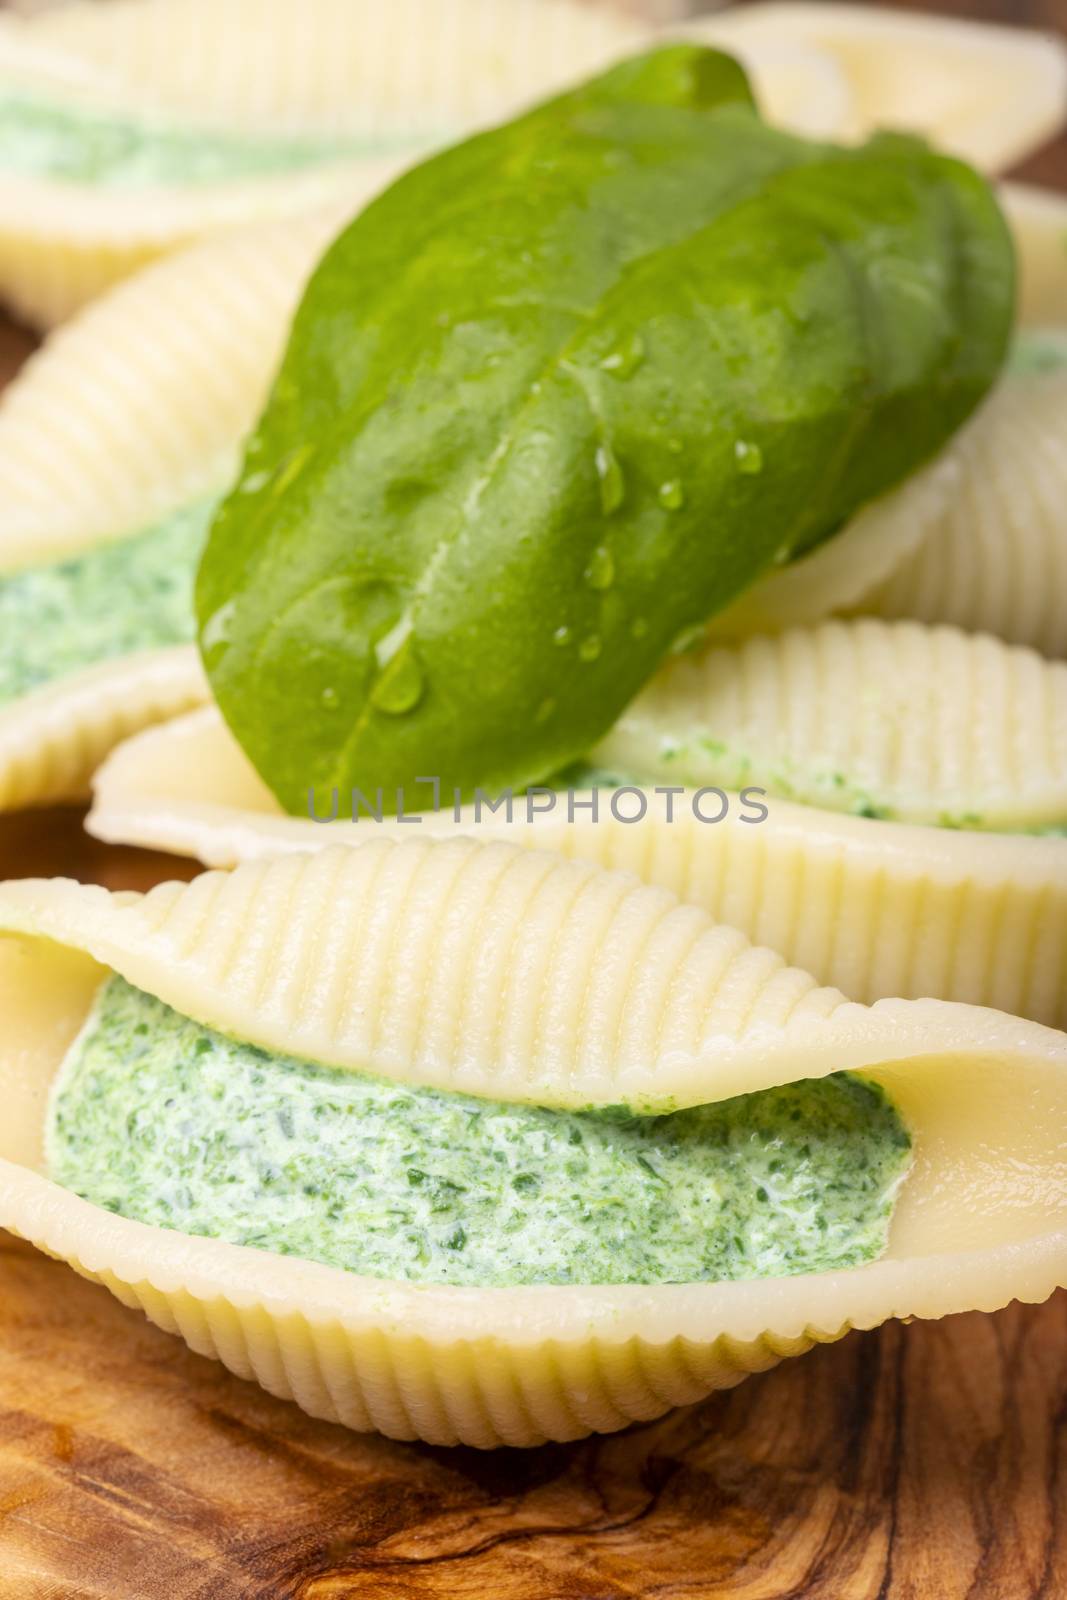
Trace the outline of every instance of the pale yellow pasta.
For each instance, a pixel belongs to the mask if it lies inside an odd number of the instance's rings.
[[[1067,197],[1054,191],[1013,183],[1001,185],[1000,196],[1014,236],[1019,265],[1019,317],[1024,326],[1067,325]]]
[[[867,5],[789,3],[772,2],[728,9],[694,25],[699,36],[727,47],[768,42],[796,43],[825,52],[840,66],[851,92],[852,116],[847,131],[857,139],[882,126],[923,133],[942,147],[993,173],[1005,169],[1048,140],[1067,115],[1067,49],[1052,35],[947,18],[918,16]]]
[[[878,616],[953,623],[963,628],[991,633],[1010,643],[1028,645],[1051,657],[1067,657],[1067,361],[1059,369],[1010,377],[1002,383],[974,422],[953,443],[950,454],[959,468],[958,485],[936,527],[885,581],[872,587],[857,608]]]
[[[0,575],[66,558],[149,527],[176,510],[224,490],[236,469],[243,438],[254,422],[280,358],[289,319],[310,269],[345,217],[335,208],[285,224],[260,224],[194,245],[121,283],[48,338],[0,399]],[[116,742],[156,721],[203,703],[208,691],[194,649],[180,647],[120,657],[65,674],[0,707],[0,810],[84,797],[92,770]]]
[[[113,747],[137,731],[203,704],[210,697],[196,650],[191,646],[140,652],[107,660],[39,687],[19,699],[0,706],[0,812],[86,798],[92,772]]]
[[[805,803],[917,822],[1015,830],[1067,824],[1067,664],[1047,662],[1034,652],[950,627],[865,619],[827,622],[676,657],[667,663],[630,705],[593,753],[595,762],[654,781],[739,787],[750,784]]]
[[[341,203],[357,209],[417,155],[595,70],[635,47],[644,34],[615,12],[559,0],[412,0],[229,0],[119,0],[105,8],[79,0],[26,21],[0,20],[0,82],[73,106],[181,123],[194,129],[363,139],[367,154],[334,156],[308,168],[238,180],[161,184],[131,190],[0,172],[0,292],[31,322],[48,327],[145,261],[221,228]]]
[[[47,561],[144,528],[177,508],[225,489],[238,467],[241,443],[258,416],[282,352],[292,311],[319,256],[347,218],[342,206],[283,223],[254,224],[187,248],[120,283],[48,338],[0,398],[0,572]]]
[[[106,13],[90,0],[76,0],[32,23],[33,41],[105,74],[127,90],[195,119],[244,128],[351,131],[422,124],[431,133],[447,132],[506,115],[517,104],[561,88],[640,45],[648,33],[618,9],[554,0],[402,0],[268,0],[134,0],[113,0]]]
[[[0,887],[0,1004],[6,1017],[0,1064],[7,1114],[0,1130],[0,1223],[99,1281],[194,1347],[319,1416],[401,1437],[486,1446],[571,1438],[654,1416],[857,1326],[1043,1298],[1067,1278],[1067,1170],[1060,1132],[1067,1109],[1067,1042],[1062,1035],[991,1011],[921,1000],[857,1006],[660,889],[557,856],[468,840],[403,842],[380,839],[364,846],[254,864],[132,897],[66,883],[21,882]],[[742,1282],[655,1286],[460,1288],[386,1281],[122,1219],[54,1186],[40,1171],[47,1088],[101,978],[110,968],[194,1016],[256,1043],[420,1083],[551,1103],[702,1102],[848,1067],[885,1086],[911,1130],[916,1160],[898,1199],[885,1256],[857,1269]]]
[[[69,185],[61,186],[0,174],[0,292],[22,319],[44,330],[52,327],[136,269],[205,235],[278,216],[293,219],[337,205],[355,213],[399,171],[397,162],[364,163],[355,174],[347,167],[298,174],[283,180],[259,179],[253,184],[204,186],[197,191],[161,190],[129,196],[119,191],[103,194]]]
[[[875,821],[769,799],[765,821],[732,794],[722,821],[701,821],[687,797],[649,793],[647,813],[637,822],[635,801],[600,793],[593,816],[590,795],[576,796],[572,807],[562,794],[551,811],[516,800],[511,816],[470,806],[424,813],[420,835],[469,834],[482,842],[501,839],[632,872],[702,908],[857,1000],[930,996],[997,1007],[1056,1027],[1067,1027],[1067,839],[969,833]],[[378,836],[407,837],[414,826],[363,815],[355,824],[339,797],[337,820],[327,824],[283,814],[212,706],[140,734],[117,749],[96,774],[88,830],[104,840],[167,850],[222,867],[287,851],[307,851]],[[713,819],[722,807],[709,797],[701,812]]]
[[[759,632],[773,632],[818,621],[832,613],[865,608],[864,601],[877,584],[889,578],[911,557],[919,553],[944,522],[960,486],[960,465],[951,445],[934,463],[921,469],[899,487],[859,511],[842,530],[797,561],[776,567],[757,581],[708,624],[710,639],[733,639]]]

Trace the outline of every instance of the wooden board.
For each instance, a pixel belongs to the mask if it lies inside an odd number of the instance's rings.
[[[652,1425],[575,1445],[490,1453],[401,1445],[314,1422],[190,1351],[60,1265],[0,1233],[0,1600],[418,1600],[435,1595],[455,1600],[604,1600],[631,1595],[683,1600],[1059,1600],[1067,1595],[1067,1293],[1044,1305],[857,1334]],[[143,887],[193,865],[97,845],[82,833],[77,812],[52,811],[0,819],[0,876],[62,873],[119,887]],[[1060,0],[982,0],[970,13],[1053,21]],[[1029,177],[1067,186],[1067,145],[1063,142],[1028,165]],[[17,331],[0,327],[0,363],[12,369],[31,346]]]

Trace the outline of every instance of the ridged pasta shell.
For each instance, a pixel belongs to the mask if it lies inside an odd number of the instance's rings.
[[[191,646],[132,653],[57,679],[0,708],[0,812],[85,798],[91,776],[105,755],[117,744],[152,723],[164,721],[207,701],[209,693],[196,649]]]
[[[1015,183],[1000,185],[1000,199],[1012,229],[1019,263],[1019,316],[1022,324],[1032,326],[1067,325],[1067,197],[1052,190]]]
[[[852,91],[853,117],[847,132],[857,138],[883,126],[923,133],[940,146],[990,172],[1005,170],[1045,142],[1062,124],[1067,113],[1067,50],[1054,35],[941,17],[922,17],[867,5],[784,3],[768,3],[729,9],[694,26],[700,37],[725,46],[765,42],[796,43],[828,53],[840,66]]]
[[[648,31],[611,8],[588,8],[571,0],[517,0],[503,9],[493,0],[393,0],[384,8],[375,0],[227,0],[222,8],[213,0],[115,0],[109,13],[77,0],[37,19],[30,28],[34,42],[101,72],[157,105],[214,123],[264,129],[357,131],[390,119],[428,119],[432,130],[460,129],[508,113],[515,104],[565,86],[642,42]]]
[[[609,9],[586,8],[566,0],[516,0],[505,8],[477,0],[270,0],[119,0],[105,11],[83,1],[0,30],[0,78],[110,108],[168,116],[198,127],[331,136],[388,129],[403,138],[398,153],[333,160],[299,171],[241,181],[140,187],[133,191],[0,173],[0,290],[27,320],[48,327],[145,261],[221,227],[271,217],[288,217],[340,200],[357,209],[416,154],[592,71],[634,47],[646,35]]]
[[[950,457],[959,468],[957,488],[937,525],[882,582],[874,584],[856,609],[882,617],[953,623],[965,629],[991,633],[1010,643],[1030,646],[1053,658],[1067,655],[1067,365],[1060,369],[1007,377],[950,447]]]
[[[609,771],[636,772],[649,779],[740,788],[745,785],[834,810],[859,811],[905,821],[1012,831],[1067,824],[1067,666],[985,635],[969,635],[953,627],[864,619],[828,622],[674,657],[630,705],[592,755]]]
[[[774,569],[744,592],[709,624],[708,637],[715,640],[738,639],[757,632],[772,632],[816,622],[833,613],[864,608],[863,602],[877,584],[893,575],[912,555],[920,551],[943,524],[959,488],[961,474],[952,443],[933,464],[923,468],[895,490],[862,508],[841,531],[795,562]]]
[[[240,445],[257,418],[283,349],[289,320],[309,272],[348,214],[344,206],[282,223],[257,224],[199,243],[147,267],[109,291],[48,337],[0,399],[0,572],[44,562],[149,526],[169,512],[225,489],[238,468]]]
[[[799,561],[762,579],[712,622],[708,635],[716,640],[777,631],[842,612],[950,623],[1062,658],[1067,651],[1067,415],[1067,367],[1056,370],[1012,373],[1006,376],[975,417],[959,433],[936,463],[860,513],[842,533]]]
[[[496,0],[392,0],[389,17],[366,0],[226,0],[243,35],[269,28],[276,41],[264,49],[258,74],[219,73],[203,83],[201,44],[190,26],[175,27],[174,0],[146,4],[122,0],[104,26],[94,6],[72,5],[38,25],[39,38],[85,65],[117,75],[132,86],[152,84],[159,103],[191,114],[268,127],[349,127],[354,113],[397,120],[419,114],[439,129],[461,129],[505,115],[513,105],[566,84],[649,42],[648,32],[616,8],[579,6],[548,0],[500,6]],[[851,95],[838,64],[823,52],[793,42],[741,41],[740,53],[754,79],[765,115],[806,134],[831,136],[843,126],[851,110]],[[181,0],[182,10],[217,30],[217,9],[207,0]]]
[[[857,1326],[1043,1298],[1067,1278],[1067,1038],[995,1012],[920,1000],[856,1006],[664,892],[559,856],[467,841],[375,842],[257,864],[132,896],[66,883],[25,881],[0,888],[0,985],[0,1075],[8,1111],[0,1135],[0,1223],[100,1282],[198,1349],[318,1416],[400,1437],[488,1446],[566,1439],[652,1417]],[[886,1086],[912,1131],[916,1161],[898,1201],[886,1256],[862,1268],[772,1280],[676,1286],[452,1288],[362,1278],[328,1267],[142,1225],[100,1210],[49,1182],[39,1170],[46,1089],[101,977],[100,961],[182,1009],[260,1044],[475,1092],[585,1103],[668,1096],[688,1104],[850,1066]]]
[[[630,872],[691,902],[857,1000],[930,996],[999,1008],[1052,1026],[1067,1028],[1067,839],[967,833],[862,819],[779,801],[768,802],[768,819],[758,824],[744,821],[736,794],[722,823],[701,823],[690,800],[652,794],[647,815],[637,822],[619,820],[635,811],[632,800],[613,811],[602,793],[595,822],[584,795],[570,813],[562,797],[554,810],[528,813],[520,797],[510,818],[468,806],[423,814],[421,834],[469,833],[481,841],[501,839]],[[218,867],[288,851],[306,851],[377,836],[408,837],[413,825],[387,818],[319,824],[283,813],[211,706],[132,738],[113,753],[96,775],[88,831],[107,841],[173,851]]]
[[[320,252],[344,220],[345,211],[333,208],[289,222],[260,224],[194,245],[120,283],[48,338],[0,399],[0,575],[60,559],[147,528],[170,513],[225,489],[237,466],[242,439],[254,422],[281,355],[289,315]],[[0,810],[83,797],[93,768],[116,742],[154,722],[203,703],[209,693],[193,649],[160,650],[111,660],[53,682],[0,709]]]

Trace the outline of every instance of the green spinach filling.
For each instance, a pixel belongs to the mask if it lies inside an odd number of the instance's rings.
[[[105,543],[70,559],[0,577],[0,706],[65,675],[131,652],[190,642],[194,636],[192,590],[195,571],[212,508],[209,502],[182,510],[137,535]]]
[[[72,182],[136,188],[170,184],[203,184],[278,175],[338,160],[374,156],[427,144],[427,131],[397,130],[328,136],[289,134],[245,134],[237,131],[204,129],[126,114],[70,107],[10,90],[0,93],[0,169],[10,173]]]
[[[910,1140],[899,1114],[880,1089],[845,1072],[658,1117],[631,1115],[624,1107],[570,1113],[421,1088],[277,1055],[202,1027],[116,977],[106,983],[57,1080],[49,1122],[49,1171],[56,1181],[102,1207],[143,1222],[315,1261],[376,1277],[464,1285],[656,1283],[741,1279],[851,1267],[874,1259],[885,1247],[896,1191],[910,1164]]]
[[[1024,377],[1060,371],[1067,366],[1067,329],[1055,327],[1039,328],[1021,328],[1017,333],[1011,349],[1007,370],[1011,376]]]

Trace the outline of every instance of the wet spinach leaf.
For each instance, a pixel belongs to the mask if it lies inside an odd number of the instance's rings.
[[[989,187],[967,167],[903,136],[879,136],[860,149],[807,143],[763,124],[732,59],[697,47],[675,46],[629,61],[592,83],[421,164],[370,205],[330,248],[308,286],[275,390],[248,451],[242,478],[214,524],[197,584],[202,650],[219,706],[256,767],[289,810],[304,810],[310,789],[408,790],[427,775],[467,792],[535,782],[589,750],[672,647],[769,566],[832,534],[860,504],[894,485],[938,449],[983,396],[1003,361],[1013,309],[1013,260],[1007,232]]]

